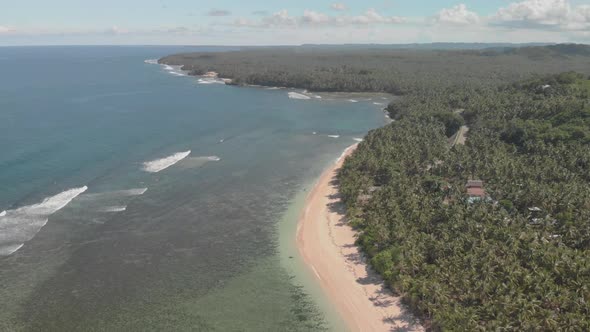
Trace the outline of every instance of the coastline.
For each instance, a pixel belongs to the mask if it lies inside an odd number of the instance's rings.
[[[337,187],[334,182],[336,174],[346,158],[356,149],[358,143],[347,148],[335,163],[323,172],[319,179],[307,196],[297,224],[296,243],[301,258],[327,298],[351,331],[389,331],[393,329],[402,329],[406,331],[419,331],[423,330],[401,306],[399,297],[395,297],[385,286],[381,278],[369,266],[360,250],[355,244],[356,232],[345,223],[343,207],[339,203]]]
[[[282,264],[296,280],[295,284],[304,288],[323,314],[325,327],[337,331],[389,331],[393,330],[414,331],[423,331],[422,327],[401,307],[399,298],[394,296],[385,286],[380,276],[369,267],[356,243],[356,232],[344,223],[344,214],[342,210],[332,212],[331,207],[338,205],[337,194],[337,189],[332,181],[344,161],[357,147],[357,143],[345,149],[336,161],[323,170],[318,180],[305,186],[312,189],[309,193],[301,192],[296,196],[279,225],[280,257]],[[217,72],[210,72],[203,75],[193,75],[185,71],[186,75],[208,83],[222,83],[226,85],[247,88],[290,91],[289,98],[296,99],[300,96],[310,100],[324,101],[373,102],[374,106],[379,106],[385,117],[384,126],[392,121],[388,116],[385,106],[398,96],[382,92],[312,92],[302,88],[268,86],[264,85],[236,84],[227,78],[220,78]],[[317,205],[321,208],[310,213],[310,207]]]

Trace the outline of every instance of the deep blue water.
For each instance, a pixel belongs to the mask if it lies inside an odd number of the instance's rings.
[[[143,62],[173,53],[209,49],[182,47],[21,47],[0,49],[0,211],[7,210],[0,218],[0,296],[4,305],[0,315],[0,330],[108,330],[128,328],[135,330],[261,330],[304,330],[321,326],[322,316],[276,261],[276,224],[295,193],[357,138],[383,124],[383,114],[373,102],[386,102],[382,98],[352,103],[345,100],[289,100],[286,90],[230,87],[218,84],[199,84],[196,78],[174,75],[161,66]],[[146,172],[144,163],[191,150],[190,156],[157,173]]]

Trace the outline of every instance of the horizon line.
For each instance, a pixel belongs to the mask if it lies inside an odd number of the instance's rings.
[[[175,47],[262,47],[290,47],[313,46],[392,46],[415,45],[431,45],[444,44],[459,45],[464,44],[487,45],[499,44],[514,45],[590,45],[589,43],[575,42],[538,42],[533,41],[529,42],[421,42],[399,43],[314,43],[292,44],[259,44],[261,45],[251,44],[236,45],[228,44],[38,44],[22,45],[18,44],[6,45],[0,45],[0,48],[5,47]]]

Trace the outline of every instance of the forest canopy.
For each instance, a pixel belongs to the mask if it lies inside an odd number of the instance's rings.
[[[566,71],[576,71],[590,75],[590,45],[563,45],[520,47],[497,47],[477,50],[396,48],[388,48],[384,46],[315,46],[251,48],[230,52],[211,52],[176,54],[159,59],[160,63],[182,66],[193,75],[201,75],[209,71],[216,71],[220,77],[232,79],[233,83],[239,85],[245,84],[297,88],[328,92],[385,92],[398,95],[418,91],[453,87],[472,88],[513,82],[536,75],[555,74]]]
[[[424,317],[433,330],[520,330],[581,331],[590,329],[590,83],[587,76],[571,72],[486,89],[462,90],[453,95],[408,95],[393,107],[397,120],[388,126],[372,131],[345,163],[339,174],[340,188],[350,221],[361,231],[359,242],[375,267],[391,287],[401,295],[412,309]],[[459,107],[469,129],[466,145],[448,145],[446,120],[438,115],[441,109],[452,110]],[[468,180],[483,180],[487,199],[471,201],[465,188]]]

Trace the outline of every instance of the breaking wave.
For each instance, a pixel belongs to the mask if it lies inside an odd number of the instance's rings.
[[[361,138],[354,138],[352,139],[358,142],[362,142],[364,140]]]
[[[188,156],[191,152],[190,150],[183,152],[179,152],[164,158],[143,163],[143,170],[152,173],[156,173],[161,171],[177,163]]]
[[[158,64],[158,59],[148,59],[143,61],[145,62],[143,63],[150,64]]]
[[[105,208],[100,211],[104,212],[122,212],[126,210],[127,206],[123,205],[121,206],[110,206]]]
[[[74,188],[44,199],[41,203],[22,207],[12,210],[4,211],[4,216],[0,222],[0,255],[9,255],[15,252],[22,247],[24,243],[32,239],[48,221],[48,217],[68,205],[74,199],[88,189],[88,186],[78,188]]]
[[[327,137],[334,138],[338,138],[341,136],[339,135],[327,135]]]
[[[348,101],[352,103],[356,103],[359,101],[354,99],[349,99]]]
[[[1,213],[0,211],[0,217],[2,217],[6,215],[6,211],[2,211]]]
[[[222,80],[213,78],[201,78],[196,82],[199,84],[224,84],[226,83]]]
[[[4,246],[0,246],[0,256],[8,256],[17,251],[25,244],[23,243],[19,243],[21,244],[10,245]]]
[[[135,189],[123,190],[119,191],[119,192],[126,195],[127,196],[139,196],[144,194],[148,189],[149,188],[139,188]]]
[[[355,147],[356,144],[352,146],[350,146],[344,150],[340,156],[339,156],[335,162],[336,163],[340,162],[347,154],[351,149]]]
[[[80,195],[80,199],[92,199],[90,200],[99,199],[107,199],[113,197],[117,199],[121,199],[121,197],[135,196],[139,196],[144,194],[149,188],[135,188],[133,189],[119,190],[113,191],[93,193],[87,193],[81,196]]]
[[[312,98],[310,97],[299,93],[293,92],[289,92],[288,95],[290,99],[308,100]]]

